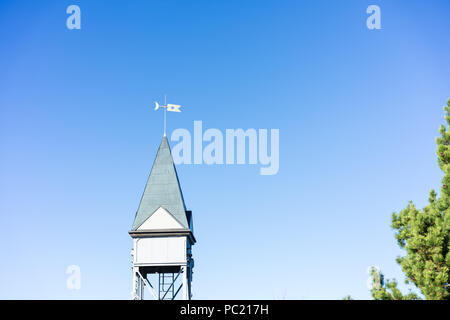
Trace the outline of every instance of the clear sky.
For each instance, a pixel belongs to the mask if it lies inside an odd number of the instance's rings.
[[[277,175],[261,176],[256,165],[181,165],[177,167],[187,208],[193,210],[196,236],[193,291],[195,299],[339,299],[349,294],[360,300],[370,298],[366,284],[368,265],[378,265],[388,278],[404,279],[394,257],[400,254],[390,226],[391,212],[402,210],[410,199],[423,208],[431,188],[439,189],[441,174],[435,157],[435,139],[444,116],[443,106],[450,95],[450,1],[262,1],[0,1],[0,298],[129,299],[131,290],[131,239],[128,233],[162,136],[162,113],[153,111],[153,100],[161,101],[166,93],[171,103],[182,104],[182,114],[168,113],[168,134],[178,127],[193,131],[193,120],[202,120],[204,128],[280,129],[280,167]],[[81,30],[66,29],[66,7],[76,3],[81,9]],[[66,267],[77,264],[81,269],[81,290],[66,289]],[[381,30],[368,30],[366,8],[373,3],[381,7]]]

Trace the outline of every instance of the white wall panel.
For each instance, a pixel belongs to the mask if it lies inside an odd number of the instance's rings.
[[[186,261],[186,237],[153,237],[151,238],[141,238],[137,239],[135,252],[136,256],[136,263],[154,264],[171,263],[182,263]]]

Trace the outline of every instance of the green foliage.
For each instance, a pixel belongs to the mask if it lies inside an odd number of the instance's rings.
[[[384,280],[384,276],[378,269],[373,268],[371,269],[372,289],[371,288],[372,297],[376,300],[418,300],[420,299],[416,294],[411,292],[405,295],[403,295],[397,286],[397,283],[395,279],[391,281],[387,280],[385,284]]]
[[[442,181],[440,198],[437,198],[436,192],[432,190],[429,197],[429,204],[420,211],[410,201],[406,208],[392,215],[392,227],[395,231],[395,237],[400,247],[406,251],[406,256],[396,258],[407,278],[407,283],[412,282],[428,300],[450,300],[449,286],[450,274],[450,213],[450,134],[449,130],[450,122],[450,98],[445,106],[447,129],[443,124],[440,128],[441,137],[437,138],[437,152],[439,168],[445,173]],[[397,287],[397,282],[394,280],[372,290],[372,296],[376,299],[418,298],[411,294],[403,296]]]

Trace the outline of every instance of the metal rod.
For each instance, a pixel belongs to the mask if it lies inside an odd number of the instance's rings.
[[[177,290],[174,296],[173,296],[172,300],[174,300],[180,290],[183,286],[182,283]]]
[[[166,113],[167,105],[166,100],[166,96],[165,94],[164,111],[164,136],[166,136]]]

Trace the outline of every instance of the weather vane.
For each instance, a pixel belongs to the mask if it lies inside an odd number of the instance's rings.
[[[155,109],[153,110],[157,110],[160,108],[164,108],[164,136],[166,136],[166,111],[175,112],[181,112],[180,108],[181,106],[182,105],[168,104],[166,102],[166,96],[165,96],[164,100],[164,104],[166,105],[160,106],[158,102],[155,101]]]

